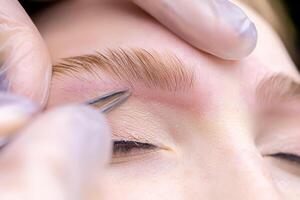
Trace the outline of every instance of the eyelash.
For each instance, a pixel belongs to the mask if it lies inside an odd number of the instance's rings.
[[[143,154],[150,150],[154,150],[158,147],[152,144],[134,141],[120,140],[116,140],[114,141],[113,142],[113,157],[134,156],[142,154]],[[293,154],[280,152],[275,154],[269,155],[275,158],[279,159],[300,165],[300,156]],[[135,153],[132,152],[135,150],[139,151]]]
[[[300,156],[293,154],[289,153],[285,153],[279,152],[281,153],[272,154],[271,156],[275,158],[281,159],[287,161],[300,165]]]
[[[114,140],[113,143],[113,156],[115,157],[130,156],[134,156],[146,153],[149,151],[151,151],[157,149],[158,147],[152,144],[148,143],[139,142],[135,141],[119,140]]]

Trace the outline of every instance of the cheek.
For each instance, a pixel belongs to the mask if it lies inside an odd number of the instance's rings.
[[[101,177],[101,181],[99,181],[99,185],[101,189],[101,195],[99,191],[98,199],[102,197],[101,199],[106,200],[112,199],[117,200],[129,200],[152,199],[157,199],[174,200],[185,199],[184,184],[186,177],[180,175],[180,171],[173,171],[174,174],[170,173],[159,176],[145,177],[135,178],[131,177],[127,180],[123,180],[119,178],[117,173],[111,170],[107,170],[105,177]],[[190,188],[193,186],[189,186]]]

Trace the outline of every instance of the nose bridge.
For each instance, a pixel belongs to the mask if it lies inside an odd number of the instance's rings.
[[[234,149],[228,150],[224,150],[223,156],[224,154],[225,159],[222,159],[222,162],[216,162],[216,166],[211,175],[211,179],[214,182],[211,184],[210,193],[214,199],[222,199],[222,197],[227,197],[224,199],[229,199],[233,200],[238,199],[250,200],[255,199],[255,200],[266,199],[272,199],[276,200],[278,195],[276,188],[272,181],[271,177],[264,168],[262,161],[260,157],[250,150],[231,147]]]
[[[211,181],[209,195],[213,199],[229,199],[233,200],[238,199],[248,200],[272,199],[277,200],[279,195],[270,175],[264,166],[263,159],[254,144],[254,134],[249,121],[242,112],[237,113],[231,112],[231,114],[226,114],[221,116],[231,116],[214,125],[216,125],[218,134],[216,134],[217,139],[213,146],[212,153],[210,156],[214,161],[214,166],[209,171],[211,172],[209,179]]]

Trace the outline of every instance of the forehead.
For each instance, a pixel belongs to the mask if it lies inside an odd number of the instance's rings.
[[[198,51],[184,42],[143,12],[133,5],[122,1],[115,0],[113,1],[100,1],[92,3],[68,2],[60,4],[43,13],[37,17],[37,24],[49,47],[54,62],[57,62],[60,58],[92,53],[110,48],[134,48],[153,49],[158,52],[171,52],[183,60],[204,82],[211,83],[217,88],[222,81],[229,82],[233,80],[246,87],[250,87],[256,83],[265,76],[275,73],[284,73],[297,78],[297,73],[294,66],[286,52],[280,40],[268,25],[257,15],[247,8],[244,8],[250,17],[257,25],[259,37],[257,48],[249,57],[240,62],[222,61],[204,53]]]

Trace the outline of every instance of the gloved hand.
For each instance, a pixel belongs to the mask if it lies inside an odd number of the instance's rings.
[[[225,59],[240,59],[250,54],[256,45],[257,35],[255,27],[245,14],[238,7],[226,0],[192,0],[188,1],[184,0],[131,0],[153,16],[180,37],[201,50]],[[0,0],[0,88],[15,92],[16,93],[25,95],[42,104],[46,103],[51,74],[51,63],[49,54],[45,45],[39,33],[17,0]]]
[[[3,200],[66,200],[73,200],[90,199],[88,191],[95,182],[95,174],[99,175],[97,178],[103,173],[104,165],[109,160],[111,145],[110,132],[103,116],[93,109],[82,106],[70,106],[59,108],[42,113],[38,113],[38,109],[34,104],[27,100],[6,94],[0,94],[0,129],[2,134],[5,134],[4,129],[10,130],[13,124],[18,127],[22,121],[29,120],[26,126],[15,134],[9,144],[1,149],[0,154],[0,199]],[[32,118],[33,113],[37,116]],[[11,126],[6,127],[7,123]]]
[[[43,105],[46,103],[51,77],[52,67],[50,57],[44,42],[35,26],[34,25],[31,20],[17,0],[0,0],[0,89],[24,95]]]
[[[257,32],[255,26],[241,9],[228,0],[146,0],[131,0],[134,2],[163,24],[177,35],[193,46],[201,50],[221,58],[231,60],[236,60],[241,59],[247,56],[252,52],[256,45],[257,39]]]

